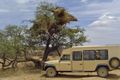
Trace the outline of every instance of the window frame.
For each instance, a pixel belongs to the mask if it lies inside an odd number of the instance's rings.
[[[83,59],[84,61],[88,61],[88,60],[92,61],[96,60],[95,54],[96,56],[96,50],[87,50],[83,50]],[[94,51],[95,52],[94,55],[94,59],[84,59],[84,57],[85,51]],[[89,52],[88,54],[90,54]]]
[[[67,61],[71,61],[71,55],[69,54],[63,54],[60,59],[60,61]],[[64,60],[61,58],[65,55],[69,56],[69,60],[65,59],[67,60],[64,59]]]
[[[107,51],[107,59],[95,59],[98,60],[108,60],[109,58],[109,53],[108,49],[97,49],[99,50],[95,50],[99,52],[100,55],[100,51]],[[102,52],[102,54],[103,54],[103,53]]]
[[[72,51],[72,61],[82,61],[83,59],[83,52],[81,51]],[[75,60],[73,56],[75,53],[76,52],[80,52],[80,54],[81,58],[80,56],[81,59],[77,60],[78,59]]]
[[[83,60],[86,60],[84,61],[89,60],[93,60],[91,59],[84,59],[84,57],[85,51],[94,51],[95,52],[94,57],[93,61],[94,60],[108,60],[109,58],[109,53],[108,49],[98,49],[96,50],[83,50]],[[97,51],[99,55],[100,53],[100,51],[107,51],[107,58],[105,59],[97,59],[96,57]],[[89,52],[89,54],[90,54],[90,53]]]

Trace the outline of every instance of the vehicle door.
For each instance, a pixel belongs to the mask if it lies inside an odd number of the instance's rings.
[[[83,58],[84,62],[83,60],[84,67],[84,71],[94,71],[95,70],[97,65],[97,60],[96,62],[95,57],[96,51],[94,50],[84,50],[83,53]]]
[[[82,51],[73,51],[72,56],[72,71],[83,71],[83,66],[82,55]]]
[[[59,71],[71,71],[71,58],[70,54],[65,54],[60,58],[59,65]]]

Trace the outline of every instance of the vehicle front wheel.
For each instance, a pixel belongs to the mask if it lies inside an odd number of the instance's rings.
[[[55,69],[52,67],[48,67],[46,70],[46,76],[49,77],[55,77],[57,73]]]
[[[108,69],[105,67],[99,67],[97,70],[98,77],[99,76],[104,78],[108,76]]]
[[[115,69],[119,68],[120,64],[120,60],[117,58],[112,58],[109,62],[110,66]]]

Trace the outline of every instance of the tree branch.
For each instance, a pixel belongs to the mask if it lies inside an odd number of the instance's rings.
[[[0,64],[2,64],[4,63],[0,61]]]

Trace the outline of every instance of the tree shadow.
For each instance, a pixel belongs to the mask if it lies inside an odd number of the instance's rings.
[[[55,77],[52,78],[75,78],[73,79],[78,78],[90,78],[95,77],[102,78],[97,75],[79,75],[67,74],[59,74]],[[108,74],[110,75],[106,78],[104,79],[112,80],[116,80],[120,79],[120,76],[116,74]],[[46,77],[45,74],[40,77],[44,77],[42,76]]]
[[[55,77],[60,78],[83,78],[88,77],[86,78],[91,77],[97,77],[97,75],[77,75],[65,74],[59,74]]]
[[[107,79],[112,80],[116,80],[120,79],[120,75],[114,74],[109,74],[109,77],[108,75]]]

